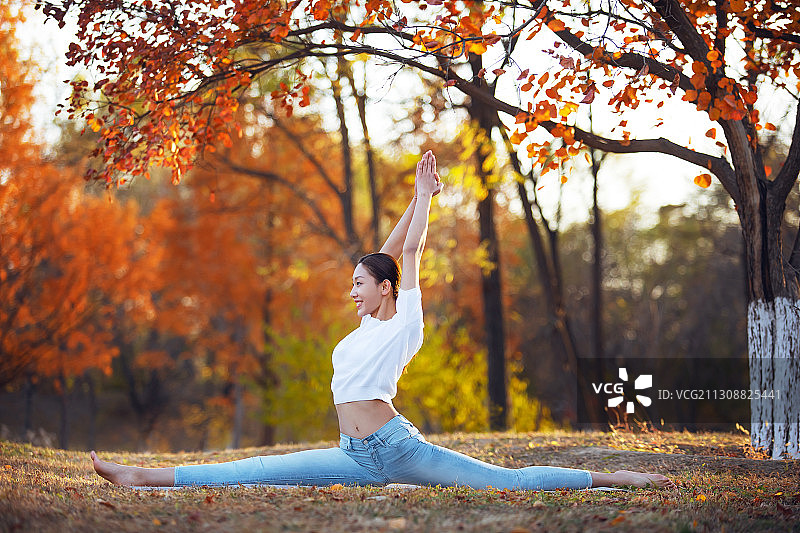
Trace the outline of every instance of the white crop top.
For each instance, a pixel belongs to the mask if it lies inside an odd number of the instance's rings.
[[[404,368],[419,350],[423,340],[423,319],[420,288],[416,287],[408,290],[399,289],[396,304],[396,314],[385,322],[368,315],[362,316],[361,325],[340,341],[334,349],[332,354],[333,372],[331,387],[335,404],[361,400],[380,399],[390,404],[397,391],[397,382]]]

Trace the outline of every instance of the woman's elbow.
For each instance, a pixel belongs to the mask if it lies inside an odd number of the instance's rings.
[[[403,257],[420,257],[422,253],[422,245],[413,246],[407,245],[403,247]]]

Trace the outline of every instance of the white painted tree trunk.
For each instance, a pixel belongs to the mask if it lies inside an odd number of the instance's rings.
[[[751,399],[751,443],[754,448],[765,449],[773,459],[790,458],[800,458],[800,301],[781,297],[769,302],[762,300],[752,301],[748,308],[748,344],[751,392],[775,391],[775,398]]]

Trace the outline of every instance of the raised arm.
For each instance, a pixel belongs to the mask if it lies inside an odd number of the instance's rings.
[[[409,205],[391,233],[379,252],[389,254],[398,261],[403,250],[403,247],[415,207],[417,198],[416,194],[412,199]]]
[[[428,151],[423,156],[417,167],[415,188],[417,192],[416,199],[409,208],[412,214],[402,249],[403,262],[400,289],[409,290],[419,285],[419,266],[427,235],[429,213],[432,197],[442,189],[436,173],[436,162],[432,152]]]
[[[417,195],[417,184],[415,180],[415,194],[409,205],[380,250],[380,252],[389,254],[398,261],[403,251],[405,242],[416,205]],[[438,174],[435,174],[437,182],[437,188],[433,194],[434,196],[441,191],[441,183],[438,182]],[[417,170],[419,170],[422,159],[417,166]]]

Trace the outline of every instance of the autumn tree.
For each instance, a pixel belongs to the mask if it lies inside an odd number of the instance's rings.
[[[1,382],[8,383],[34,367],[45,373],[75,375],[90,367],[107,368],[113,351],[104,332],[106,324],[96,322],[98,315],[108,320],[109,302],[139,297],[135,287],[146,274],[138,271],[128,262],[138,255],[134,231],[136,212],[110,203],[107,198],[84,194],[75,170],[50,164],[42,155],[43,147],[37,143],[30,122],[29,107],[32,103],[33,80],[30,76],[31,65],[20,60],[14,39],[14,27],[21,19],[8,4],[0,9],[0,117],[0,218],[0,250],[3,260],[0,266],[0,320]],[[113,298],[106,292],[113,287],[116,294]],[[101,228],[117,228],[108,233]]]
[[[363,53],[417,69],[516,120],[512,140],[537,165],[550,142],[526,138],[539,127],[565,142],[558,157],[568,159],[583,145],[613,153],[658,152],[703,168],[696,182],[703,186],[716,177],[734,201],[745,238],[745,255],[749,284],[748,327],[752,390],[781,390],[781,401],[752,403],[752,445],[767,448],[773,457],[800,455],[800,431],[797,365],[782,366],[798,357],[798,270],[800,266],[800,236],[787,251],[780,236],[786,198],[800,170],[800,130],[795,119],[789,152],[781,168],[769,169],[763,164],[761,142],[776,127],[760,118],[760,96],[772,85],[796,106],[800,15],[791,1],[731,0],[712,2],[669,0],[622,0],[574,5],[567,0],[458,2],[435,0],[397,4],[386,1],[261,3],[148,1],[143,3],[65,0],[39,2],[49,16],[61,21],[71,9],[76,11],[81,29],[69,53],[72,62],[92,65],[106,77],[93,85],[111,99],[113,110],[90,109],[90,117],[102,131],[103,143],[98,152],[108,163],[98,176],[111,182],[145,172],[151,163],[169,166],[178,180],[206,144],[235,127],[230,112],[238,92],[269,70],[291,68],[299,58]],[[601,101],[620,114],[629,114],[641,106],[658,106],[673,95],[694,105],[696,122],[672,115],[664,119],[703,124],[695,136],[719,137],[719,148],[705,151],[625,128],[620,136],[600,136],[577,127],[571,116],[582,104]],[[554,38],[559,46],[550,49],[560,64],[556,70],[531,62],[520,42],[546,47],[542,42]],[[483,79],[495,81],[505,75],[519,90],[506,99],[486,89]],[[498,68],[473,72],[469,59],[489,52],[499,55]],[[289,106],[303,91],[302,79],[279,90],[274,97]],[[76,82],[73,110],[86,110],[88,82]]]

